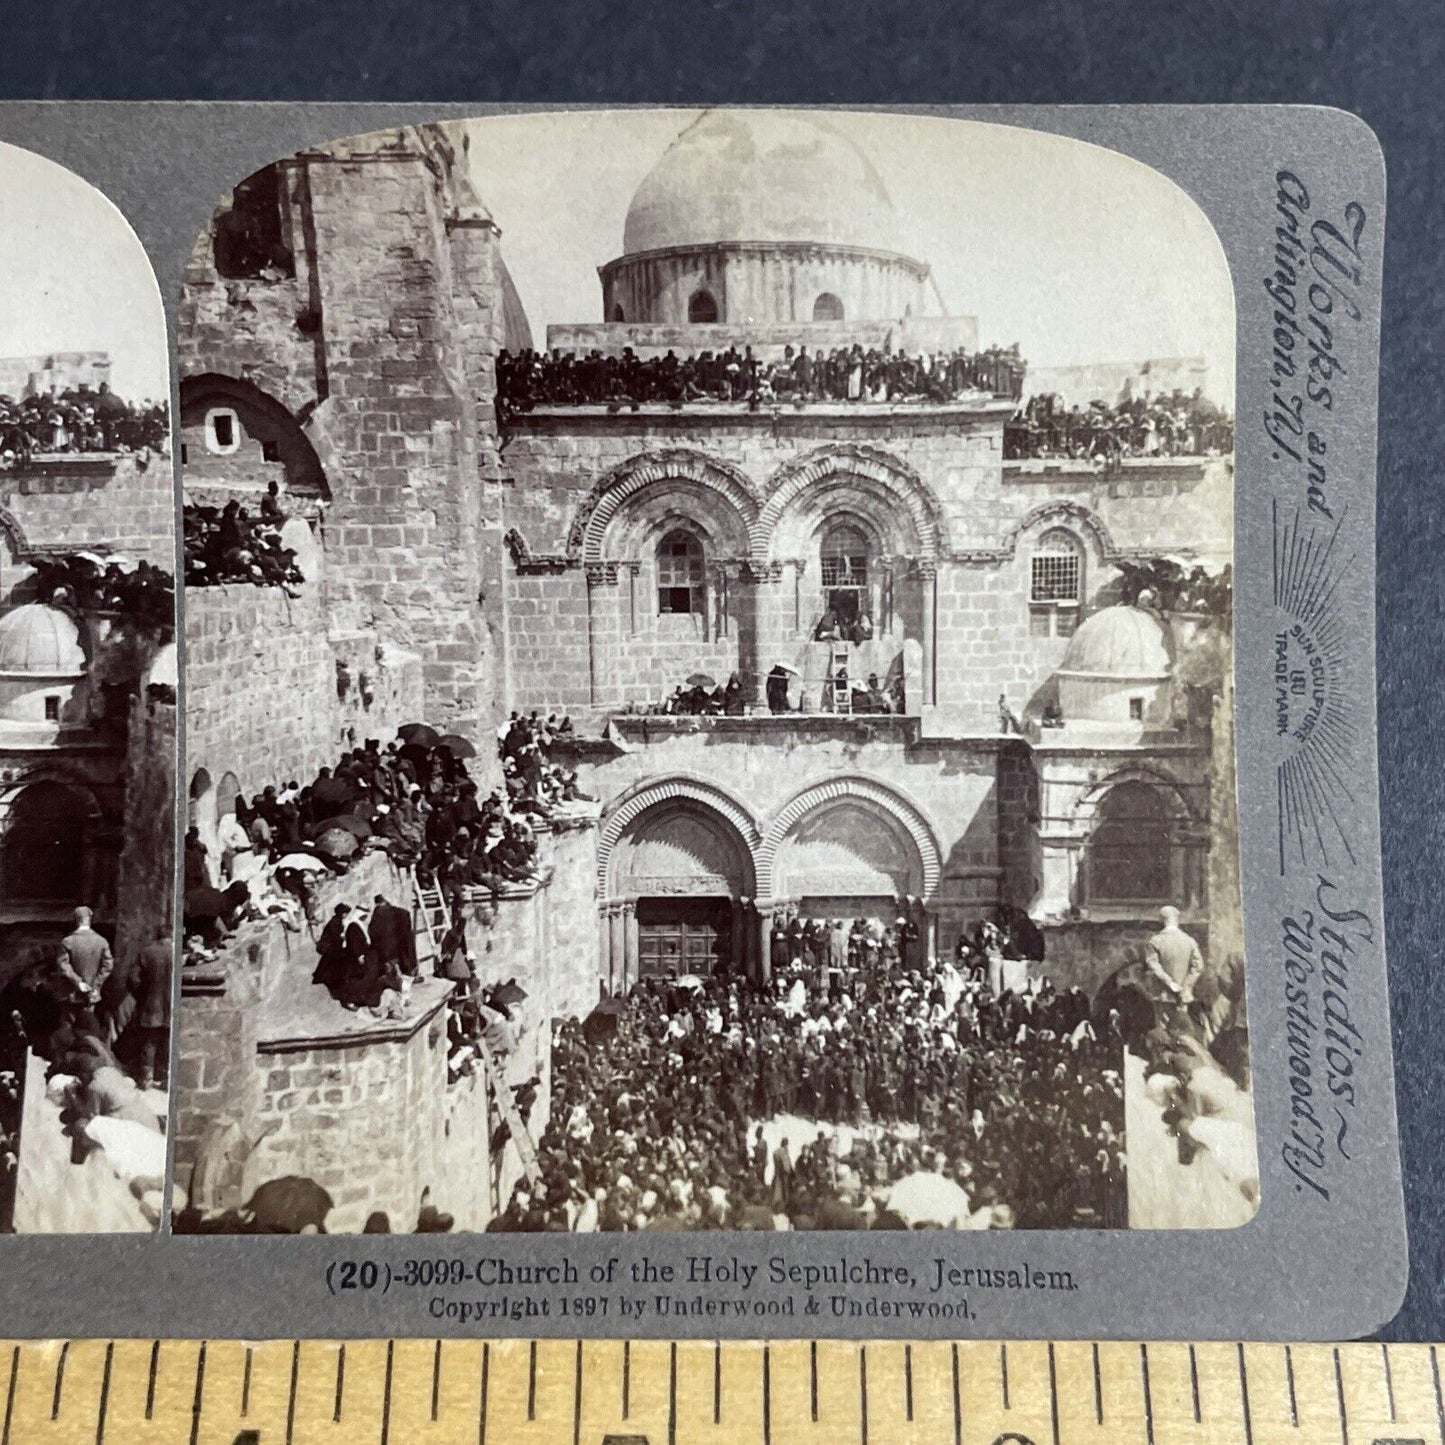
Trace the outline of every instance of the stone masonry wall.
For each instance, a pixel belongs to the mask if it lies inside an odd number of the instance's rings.
[[[106,544],[127,555],[148,561],[174,574],[177,550],[172,466],[168,454],[143,453],[114,455],[69,454],[0,473],[0,506],[12,516],[32,548],[74,550]]]
[[[115,956],[118,968],[127,972],[142,948],[160,933],[169,936],[174,921],[176,772],[177,766],[177,704],[136,695],[131,701],[125,776],[125,830],[118,868]]]
[[[214,782],[232,772],[247,793],[291,779],[309,780],[320,766],[332,766],[350,738],[390,740],[401,723],[422,717],[420,665],[412,654],[382,647],[372,634],[329,636],[318,587],[308,584],[295,599],[278,589],[236,584],[188,591],[186,609],[186,764],[189,777],[204,766]],[[349,682],[346,699],[338,696],[338,659],[346,663]],[[368,679],[371,703],[363,697],[362,676]]]

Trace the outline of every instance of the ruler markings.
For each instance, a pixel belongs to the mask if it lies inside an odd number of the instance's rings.
[[[299,1381],[300,1341],[293,1341],[285,1440],[287,1445],[293,1445],[298,1385]]]
[[[1093,1370],[1094,1399],[1096,1423],[1102,1426],[1104,1417],[1103,1412],[1102,1383],[1099,1347],[1098,1343],[1094,1342],[1091,1349]]]
[[[1145,1415],[1146,1438],[1149,1445],[1154,1445],[1155,1440],[1151,1383],[1147,1349],[1147,1345],[1141,1341],[1139,1351],[1142,1387]]]
[[[430,1418],[434,1423],[438,1420],[439,1401],[441,1370],[442,1340],[438,1339],[434,1346]],[[578,1347],[580,1352],[581,1345],[579,1341]]]
[[[818,1387],[817,1364],[817,1342],[813,1340],[810,1344],[810,1395],[811,1419],[815,1424],[818,1419]]]
[[[954,1429],[954,1445],[962,1445],[962,1399],[960,1385],[960,1371],[959,1348],[957,1343],[953,1343],[951,1350],[952,1398]]]
[[[478,1445],[486,1445],[489,1382],[490,1342],[483,1342],[478,1427]]]
[[[1242,1341],[1237,1346],[1238,1370],[1241,1393],[1242,1416],[1244,1425],[1246,1445],[1253,1445],[1253,1431],[1244,1348]]]
[[[622,1417],[624,1421],[630,1418],[630,1383],[631,1341],[623,1341],[622,1399]]]
[[[65,1371],[70,1345],[70,1341],[64,1341],[61,1346],[57,1361],[53,1391],[50,1417],[52,1421],[58,1419],[60,1411]]]
[[[11,1372],[7,1390],[7,1399],[2,1431],[0,1431],[0,1445],[11,1445],[11,1428],[21,1361],[21,1348],[17,1343],[12,1350]]]
[[[573,1422],[573,1445],[579,1445],[581,1430],[583,1379],[583,1342],[577,1339],[574,1361]],[[433,1420],[437,1419],[434,1406],[433,1413]]]
[[[249,1413],[250,1396],[253,1362],[253,1348],[248,1345],[245,1349],[240,1409],[241,1417],[246,1418]]]
[[[529,1348],[529,1361],[527,1403],[527,1418],[530,1423],[535,1420],[536,1398],[536,1381],[537,1341],[531,1340]]]
[[[1382,1341],[1381,1346],[1381,1354],[1391,1423],[1397,1423],[1398,1419],[1392,1367],[1388,1345]]]
[[[1190,1343],[1188,1350],[1192,1401],[1193,1419],[1196,1424],[1201,1423],[1201,1404],[1196,1350],[1194,1344]]]
[[[1051,1340],[1048,1344],[1049,1385],[1050,1393],[1052,1436],[1053,1445],[1060,1445],[1060,1430],[1059,1407],[1055,1352],[1054,1345]]]
[[[677,1421],[677,1342],[672,1342],[670,1347],[669,1362],[668,1427],[668,1445],[676,1445]]]
[[[202,1340],[198,1353],[191,1413],[190,1445],[197,1445],[203,1403],[207,1348],[206,1342]]]
[[[383,1394],[383,1407],[380,1437],[380,1445],[388,1445],[390,1434],[390,1424],[392,1396],[394,1341],[388,1339],[386,1354]]]
[[[721,1421],[721,1377],[722,1357],[721,1342],[717,1340],[714,1344],[713,1358],[714,1362],[713,1379],[713,1422],[718,1425]]]
[[[1299,1422],[1292,1347],[1287,1344],[1285,1350],[1286,1375],[1291,1423],[1294,1428],[1298,1428]]]
[[[867,1355],[866,1346],[860,1346],[858,1355],[859,1371],[860,1425],[860,1435],[861,1445],[868,1445],[868,1399],[867,1376]]]
[[[161,1344],[160,1340],[154,1340],[152,1344],[150,1354],[147,1393],[145,1408],[145,1420],[150,1421],[153,1417],[156,1384]]]
[[[342,1420],[344,1404],[344,1387],[346,1364],[346,1345],[343,1341],[338,1351],[335,1374],[333,1412],[332,1417],[333,1423],[338,1423]]]
[[[1429,1349],[1436,1413],[1437,1427],[1441,1436],[1442,1445],[1445,1445],[1445,1395],[1442,1395],[1442,1386],[1436,1347],[1432,1344]]]
[[[104,1445],[105,1428],[108,1409],[114,1350],[114,1342],[108,1342],[105,1351],[103,1371],[97,1414],[96,1445]]]
[[[1349,1433],[1339,1350],[1337,1346],[1333,1351],[1333,1361],[1335,1382],[1342,1436],[1342,1445],[1349,1445]]]
[[[765,1344],[763,1352],[762,1388],[763,1422],[763,1437],[764,1445],[771,1445],[771,1348]]]
[[[911,1423],[914,1418],[912,1346],[906,1344],[904,1357],[905,1369],[904,1373],[905,1385],[905,1407],[906,1419]]]
[[[1000,1343],[1000,1370],[1002,1401],[1004,1409],[1011,1409],[1010,1399],[1007,1343]]]

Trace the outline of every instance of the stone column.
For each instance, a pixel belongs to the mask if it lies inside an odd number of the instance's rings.
[[[622,969],[624,987],[629,987],[638,979],[639,937],[636,910],[636,900],[627,900],[619,905],[621,915],[623,940]]]
[[[614,901],[607,904],[607,973],[610,991],[615,995],[625,990],[627,980],[626,949],[623,915],[623,905]]]
[[[757,925],[755,935],[758,945],[758,969],[757,976],[760,982],[766,985],[771,980],[771,933],[774,916],[775,902],[769,899],[758,899],[754,902],[757,918]]]
[[[918,567],[922,597],[921,643],[922,653],[922,705],[926,707],[936,704],[935,687],[935,645],[937,573],[934,564],[923,564]]]

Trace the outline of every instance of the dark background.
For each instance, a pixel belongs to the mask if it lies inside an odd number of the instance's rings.
[[[1445,5],[1391,0],[1175,0],[1171,3],[920,0],[905,4],[848,0],[575,0],[411,0],[399,5],[349,0],[183,0],[13,0],[0,4],[0,97],[13,98],[751,103],[1282,102],[1339,106],[1363,117],[1379,136],[1389,169],[1380,415],[1378,579],[1379,717],[1388,947],[1412,1262],[1410,1293],[1387,1338],[1445,1340],[1445,1218],[1436,1191],[1445,1187],[1445,1081],[1440,1044],[1445,982],[1434,940],[1445,922],[1440,747],[1445,738],[1445,622],[1440,551],[1445,522],[1433,489],[1445,459],[1440,418],[1445,271]]]

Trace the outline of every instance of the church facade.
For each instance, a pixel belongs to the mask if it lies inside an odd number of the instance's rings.
[[[597,868],[601,979],[615,989],[650,971],[690,971],[723,957],[761,972],[777,916],[908,918],[922,947],[945,950],[1000,906],[1025,910],[1051,934],[1049,971],[1061,982],[1097,983],[1172,902],[1196,932],[1208,933],[1210,849],[1235,847],[1211,827],[1216,768],[1212,713],[1181,679],[1184,658],[1223,641],[1221,620],[1120,604],[1121,568],[1166,556],[1217,574],[1231,558],[1232,461],[1220,456],[1006,461],[1003,432],[1018,402],[984,387],[949,400],[538,404],[508,419],[501,436],[502,514],[510,556],[503,599],[507,706],[586,719],[575,754],[587,787],[604,805]],[[626,221],[624,254],[600,267],[602,322],[552,327],[548,346],[616,358],[745,351],[761,363],[852,348],[939,352],[978,346],[973,318],[928,314],[927,261],[913,257],[875,171],[850,143],[809,121],[733,114],[705,116],[680,137],[639,188]],[[695,675],[742,684],[741,716],[660,716],[665,700]],[[838,671],[891,693],[898,711],[858,713]],[[788,712],[767,707],[766,679],[788,674]],[[862,618],[867,636],[842,642],[825,620]]]

